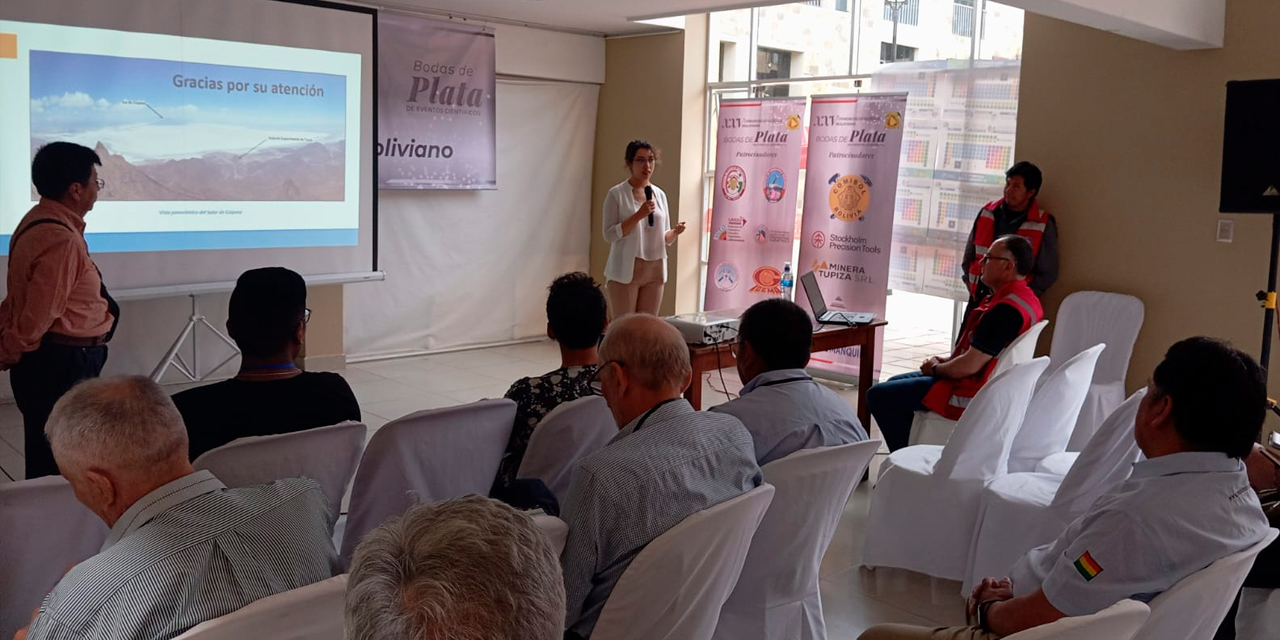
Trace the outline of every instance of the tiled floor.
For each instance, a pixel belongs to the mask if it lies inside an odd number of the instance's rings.
[[[486,397],[500,397],[515,378],[549,371],[559,366],[558,350],[552,342],[533,343],[407,359],[352,364],[343,372],[359,399],[370,435],[389,421],[412,411],[474,401]],[[864,484],[858,488],[848,503],[821,570],[821,588],[829,637],[833,640],[853,639],[870,624],[896,622],[936,625],[962,624],[963,606],[958,583],[898,570],[868,570],[860,566],[864,527],[870,500],[870,488]],[[916,369],[925,356],[950,351],[947,333],[927,328],[892,325],[886,336],[882,377]],[[14,404],[0,406],[0,483],[20,476],[22,467],[22,440],[21,417]],[[708,406],[725,402],[724,386],[732,394],[743,386],[732,368],[704,376],[704,401]],[[853,405],[858,395],[855,386],[827,383]],[[873,476],[884,456],[877,456],[872,471]],[[872,426],[873,438],[879,435]]]

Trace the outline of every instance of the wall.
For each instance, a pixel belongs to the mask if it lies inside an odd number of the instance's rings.
[[[1043,201],[1059,221],[1062,258],[1061,280],[1046,294],[1046,306],[1051,318],[1065,295],[1078,290],[1114,291],[1136,295],[1146,304],[1146,322],[1135,349],[1128,376],[1130,391],[1142,385],[1171,343],[1197,333],[1218,336],[1257,356],[1260,351],[1262,312],[1253,296],[1266,282],[1271,220],[1266,216],[1217,214],[1226,80],[1280,77],[1280,57],[1275,56],[1274,25],[1280,24],[1280,4],[1271,0],[1234,0],[1228,4],[1224,50],[1182,52],[1027,13],[1016,158],[1034,161],[1044,170]],[[1235,219],[1235,242],[1215,243],[1216,219]],[[1280,393],[1280,374],[1271,378],[1271,394]]]
[[[610,246],[602,236],[601,206],[608,190],[629,176],[624,160],[625,147],[631,139],[644,138],[660,149],[660,162],[653,181],[667,192],[672,223],[687,222],[688,230],[668,251],[668,280],[660,314],[695,311],[699,286],[697,261],[702,202],[702,152],[704,137],[706,60],[705,16],[690,16],[682,33],[607,39],[605,81],[600,90],[595,132],[595,157],[592,192],[591,274],[601,283]]]

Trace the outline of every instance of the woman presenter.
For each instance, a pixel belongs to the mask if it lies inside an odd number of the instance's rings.
[[[611,246],[605,272],[607,294],[612,318],[636,312],[657,315],[667,278],[666,249],[687,228],[683,222],[672,228],[670,224],[668,203],[665,193],[650,182],[658,160],[656,151],[648,141],[634,140],[627,145],[625,159],[630,175],[629,179],[611,188],[606,197],[603,208],[603,234]]]

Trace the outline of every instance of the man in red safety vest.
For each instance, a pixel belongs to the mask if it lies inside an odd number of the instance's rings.
[[[1037,297],[1043,297],[1045,291],[1058,279],[1058,232],[1055,218],[1039,207],[1037,200],[1042,183],[1041,170],[1030,162],[1021,161],[1015,164],[1007,172],[1003,198],[985,205],[976,220],[967,241],[961,263],[962,277],[970,293],[966,317],[978,302],[992,291],[981,282],[982,265],[980,261],[996,238],[1014,234],[1026,238],[1032,246],[1033,267],[1026,281]]]
[[[967,317],[955,350],[949,357],[933,356],[924,361],[919,372],[903,374],[873,386],[867,394],[868,408],[879,426],[888,447],[891,451],[907,446],[915,411],[930,410],[952,420],[957,419],[995,370],[999,354],[1016,338],[1042,319],[1044,314],[1039,300],[1027,283],[1033,262],[1033,251],[1029,240],[1019,235],[1007,235],[993,241],[981,260],[980,278],[991,291]]]

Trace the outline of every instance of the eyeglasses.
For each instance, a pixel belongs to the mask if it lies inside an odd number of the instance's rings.
[[[308,308],[304,308],[303,321],[304,325],[308,323],[311,316],[311,310]]]
[[[730,342],[729,348],[729,352],[732,357],[736,359],[739,357],[739,350],[742,343],[741,341]]]
[[[981,263],[985,264],[993,260],[997,260],[1008,261],[1012,262],[1012,258],[999,257],[988,254],[981,257]]]
[[[656,157],[635,157],[633,162],[637,163],[650,164],[656,164]]]
[[[100,190],[105,188],[105,182],[103,179],[99,178],[93,181]]]
[[[602,363],[598,366],[589,383],[590,388],[593,394],[599,396],[603,396],[603,384],[601,377],[602,373],[606,370],[609,364],[616,364],[621,368],[625,367],[624,363],[617,361],[607,361]]]

